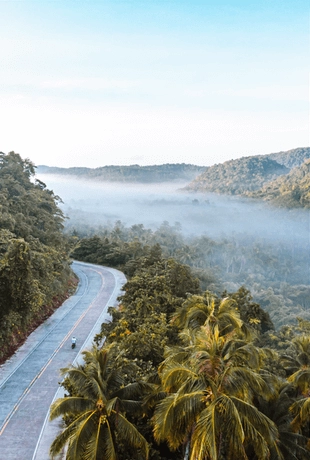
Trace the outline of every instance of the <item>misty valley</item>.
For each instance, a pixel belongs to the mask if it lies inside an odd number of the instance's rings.
[[[189,265],[199,277],[203,288],[218,293],[225,291],[233,292],[243,286],[250,290],[252,296],[269,314],[276,327],[296,323],[296,316],[310,321],[310,267],[309,263],[310,237],[309,209],[290,209],[278,208],[261,201],[236,196],[220,195],[213,193],[195,193],[184,190],[185,182],[171,182],[147,184],[98,182],[58,175],[40,174],[38,178],[63,199],[61,207],[66,216],[65,231],[69,235],[75,234],[82,238],[111,236],[116,233],[125,242],[136,239],[148,245],[159,243],[165,254]]]
[[[1,36],[0,254],[0,460],[310,460],[310,157],[308,81],[309,43],[309,1],[113,0],[0,0]]]
[[[141,167],[74,168],[70,171],[38,167],[14,152],[0,154],[0,372],[20,353],[24,363],[23,343],[35,331],[46,330],[46,338],[34,347],[60,368],[58,351],[63,345],[64,357],[70,356],[65,346],[73,330],[82,332],[88,323],[85,314],[96,304],[100,313],[108,314],[90,338],[91,346],[78,344],[79,362],[63,363],[57,380],[66,395],[55,399],[53,387],[48,402],[50,419],[63,418],[46,446],[52,459],[65,451],[67,460],[87,459],[200,460],[309,460],[310,384],[310,291],[309,268],[310,148],[300,148],[268,156],[247,157],[197,171],[194,166],[182,164]],[[46,325],[67,298],[77,292],[72,303],[81,309],[78,314],[70,307],[63,317],[73,314],[74,327],[58,325],[64,336],[59,346],[58,334],[52,341]],[[8,435],[0,440],[11,453],[10,436],[16,426],[10,422],[11,413],[20,426],[19,403],[12,400],[13,411],[4,416],[8,421],[0,429]],[[17,387],[15,372],[10,380],[2,379],[0,389]],[[18,381],[18,389],[32,400],[35,390],[28,394],[25,382]],[[43,380],[35,377],[32,381],[46,389],[42,382],[50,382],[48,372]],[[107,292],[107,288],[120,295],[115,303]],[[46,414],[38,397],[36,411]],[[89,298],[79,294],[81,286]]]

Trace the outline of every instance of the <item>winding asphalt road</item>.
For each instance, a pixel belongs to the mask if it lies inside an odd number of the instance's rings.
[[[72,266],[80,281],[76,293],[68,299],[64,303],[49,319],[32,333],[24,344],[12,358],[0,367],[0,460],[49,460],[48,450],[50,445],[61,426],[61,420],[49,421],[49,409],[52,402],[63,394],[59,384],[60,378],[59,369],[81,360],[79,352],[87,348],[91,348],[94,335],[100,331],[101,322],[110,320],[106,308],[117,305],[117,299],[126,280],[125,276],[120,272],[116,270],[86,263],[74,262]],[[71,347],[71,338],[74,334],[77,338],[77,346],[73,351]]]

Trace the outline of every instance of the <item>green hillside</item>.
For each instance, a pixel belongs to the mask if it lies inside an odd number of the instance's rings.
[[[217,164],[209,168],[193,180],[184,190],[196,192],[210,192],[229,195],[238,195],[258,198],[270,201],[276,205],[291,207],[309,207],[309,182],[308,161],[310,157],[310,148],[298,148],[283,152],[247,157],[228,161],[221,164]]]
[[[310,159],[305,161],[303,165],[293,168],[290,173],[266,184],[263,188],[255,192],[252,192],[249,196],[257,198],[261,198],[266,201],[269,201],[279,206],[284,206],[289,208],[300,207],[310,208]]]
[[[63,168],[44,166],[38,166],[37,171],[40,174],[47,174],[68,175],[80,178],[98,181],[149,183],[159,182],[184,181],[190,181],[207,168],[184,163],[182,164],[170,164],[147,166],[132,165],[130,166],[107,166],[95,168],[76,167],[68,168]]]
[[[232,195],[240,195],[247,191],[251,191],[259,189],[267,182],[272,180],[281,175],[289,173],[289,169],[273,160],[265,157],[246,157],[235,160],[231,160],[223,163],[212,166],[199,176],[184,189],[186,190],[200,192],[211,192]]]
[[[274,160],[290,169],[295,167],[300,166],[304,163],[304,161],[310,158],[310,147],[304,147],[302,148],[297,148],[282,152],[268,154],[264,156],[270,159]]]

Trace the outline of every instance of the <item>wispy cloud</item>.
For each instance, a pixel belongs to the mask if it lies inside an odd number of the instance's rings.
[[[294,85],[280,85],[260,86],[254,86],[247,88],[233,89],[229,87],[224,88],[215,90],[216,93],[220,95],[257,99],[277,100],[290,101],[304,101],[308,100],[308,95],[309,89],[306,84]]]
[[[58,79],[46,80],[41,82],[40,86],[45,89],[65,89],[92,90],[117,90],[126,91],[130,89],[138,86],[138,82],[134,81],[126,80],[95,78],[70,78],[66,79]]]

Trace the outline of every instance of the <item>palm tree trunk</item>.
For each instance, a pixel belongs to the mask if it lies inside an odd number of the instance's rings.
[[[190,448],[190,441],[188,440],[186,444],[184,458],[184,460],[189,460]]]

